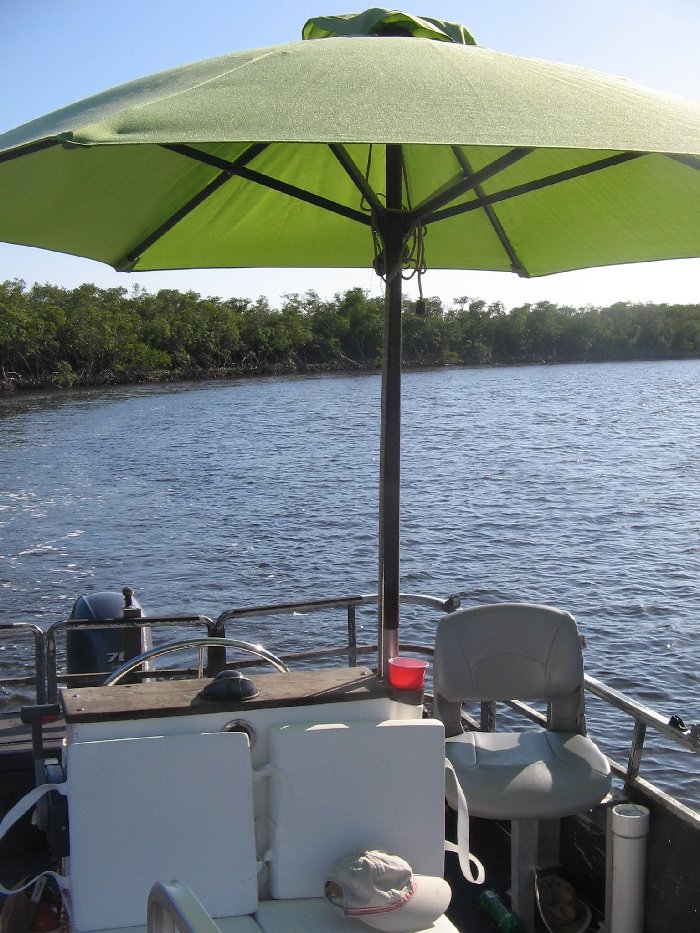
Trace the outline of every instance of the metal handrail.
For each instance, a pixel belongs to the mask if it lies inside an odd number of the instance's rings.
[[[597,679],[584,674],[584,686],[586,690],[602,699],[612,707],[630,716],[635,722],[628,761],[625,766],[606,754],[612,771],[623,783],[623,792],[627,797],[637,789],[666,808],[672,810],[684,821],[700,829],[700,812],[685,805],[639,774],[645,734],[648,726],[681,746],[696,753],[700,752],[700,731],[697,726],[685,731],[679,730],[650,708],[627,697]],[[546,716],[521,701],[510,700],[507,705],[540,726],[545,728]],[[478,724],[465,717],[472,728],[478,728]],[[493,724],[496,720],[491,713],[490,720]],[[491,702],[482,705],[491,706]]]
[[[361,605],[377,605],[379,601],[378,593],[288,602],[280,604],[233,608],[225,611],[217,617],[217,622],[222,624],[235,619],[269,615],[289,614],[308,611],[320,611],[333,608],[354,607]],[[455,611],[460,605],[460,594],[453,594],[444,599],[423,594],[401,593],[400,600],[402,605],[419,605],[445,613]]]
[[[99,622],[77,619],[60,620],[52,624],[45,632],[45,663],[46,695],[50,702],[55,702],[58,695],[58,683],[56,633],[63,629],[74,631],[96,631],[106,629],[138,630],[144,627],[187,627],[201,624],[206,628],[208,637],[220,637],[223,633],[216,622],[206,616],[197,615],[195,616],[183,616],[141,617],[137,619],[110,619]],[[98,671],[88,675],[84,673],[79,676],[107,676],[108,671]],[[71,675],[64,675],[64,679],[69,683]]]
[[[588,675],[584,675],[584,683],[587,690],[633,718],[635,722],[651,728],[680,745],[684,746],[696,753],[700,753],[700,730],[690,729],[684,731],[664,718],[654,710],[626,696],[603,682]]]
[[[348,666],[355,667],[359,657],[377,651],[377,644],[358,645],[356,626],[356,608],[377,605],[379,601],[377,593],[226,609],[214,620],[205,616],[182,616],[144,617],[137,620],[114,619],[97,622],[86,620],[62,620],[53,624],[44,632],[36,624],[19,622],[0,624],[0,631],[10,629],[31,631],[35,640],[35,683],[37,704],[56,700],[59,677],[56,660],[56,633],[63,629],[73,631],[115,628],[129,629],[204,625],[208,638],[226,638],[226,623],[265,616],[306,613],[342,608],[347,611],[347,642],[345,646],[307,650],[281,655],[282,661],[307,661],[342,656],[347,658]],[[677,717],[667,720],[658,713],[591,676],[584,675],[585,690],[632,718],[634,727],[628,763],[624,766],[610,759],[612,770],[623,780],[626,793],[635,786],[654,789],[639,773],[647,727],[651,728],[680,746],[696,753],[700,753],[700,729],[697,725],[687,729],[679,728]],[[444,599],[421,594],[400,594],[401,603],[420,606],[443,613],[455,611],[460,605],[460,595],[452,595]],[[538,711],[519,701],[511,701],[509,706],[539,725],[545,725],[545,717]],[[432,656],[433,646],[416,643],[402,642],[402,650]],[[489,722],[491,729],[495,720],[491,704],[482,704],[482,725]],[[32,682],[27,678],[0,679],[0,684]],[[176,676],[185,672],[181,668],[161,672]],[[256,660],[241,660],[236,666],[254,665]],[[69,683],[72,675],[65,673],[59,678]],[[471,728],[479,728],[479,724],[466,717]],[[109,675],[105,672],[94,672],[95,677]],[[153,672],[145,671],[140,676],[153,676]],[[673,802],[672,798],[658,791],[666,800]]]
[[[34,638],[34,656],[35,676],[33,682],[37,705],[47,703],[47,676],[45,642],[45,633],[39,626],[33,623],[19,622],[12,622],[8,623],[0,623],[0,631],[12,630],[14,631],[31,632]],[[15,679],[5,679],[0,683],[33,683],[25,678],[17,678]]]
[[[289,673],[289,668],[277,656],[267,651],[263,648],[238,639],[220,638],[209,638],[203,639],[187,638],[151,649],[126,661],[106,678],[104,685],[111,686],[116,684],[136,667],[140,666],[165,654],[194,647],[198,652],[197,678],[201,680],[204,676],[204,664],[203,659],[204,651],[213,646],[235,648],[255,655],[271,664],[279,673]],[[145,671],[146,675],[153,675],[153,671]]]
[[[356,609],[360,606],[376,606],[379,602],[378,594],[355,595],[234,608],[223,612],[215,620],[203,615],[141,617],[137,619],[106,619],[99,622],[83,619],[62,619],[52,624],[44,631],[31,623],[8,623],[3,628],[19,627],[32,628],[41,640],[41,645],[35,657],[35,679],[23,677],[13,681],[25,685],[35,685],[37,703],[56,702],[59,679],[70,684],[71,679],[90,677],[97,679],[109,675],[109,671],[84,672],[79,675],[71,675],[65,672],[59,678],[56,639],[57,634],[63,630],[74,632],[109,629],[136,630],[146,628],[205,626],[209,638],[226,637],[226,623],[256,617],[322,611],[328,609],[345,608],[347,612],[347,647],[313,652],[296,652],[285,658],[294,660],[319,658],[347,654],[349,666],[357,666],[357,654],[377,650],[376,646],[357,646]],[[401,593],[401,604],[421,606],[443,613],[454,611],[460,604],[459,593],[443,598],[422,594]],[[11,682],[0,678],[0,684]]]

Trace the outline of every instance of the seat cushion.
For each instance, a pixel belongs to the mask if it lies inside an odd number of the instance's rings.
[[[241,916],[239,917],[231,917],[219,918],[215,920],[216,925],[218,926],[222,933],[260,933],[260,928],[253,917],[249,916]]]
[[[213,918],[252,914],[257,906],[257,872],[253,815],[253,779],[248,738],[241,733],[188,734],[74,743],[67,747],[70,842],[70,881],[74,929],[84,931],[136,926],[144,920],[149,889],[157,882],[178,878],[196,890],[205,909]]]
[[[231,917],[219,918],[215,920],[216,925],[218,926],[222,933],[260,933],[260,928],[252,916],[241,916],[239,917]]]
[[[261,933],[261,929],[252,916],[241,916],[217,918],[214,923],[222,933]],[[148,933],[147,925],[117,928],[103,931],[99,931],[99,933]]]
[[[573,814],[588,809],[601,801],[610,789],[610,768],[607,760],[591,740],[580,734],[540,732],[508,733],[469,732],[446,740],[446,755],[452,763],[465,795],[471,815],[495,819],[554,818]]]
[[[324,898],[313,899],[273,900],[259,902],[256,917],[257,923],[265,933],[368,933],[372,928],[358,919],[345,917],[341,911],[334,907]],[[457,929],[446,916],[442,915],[429,927],[418,933],[457,933]]]
[[[349,852],[380,848],[405,858],[417,874],[441,876],[444,868],[444,728],[437,720],[420,719],[323,724],[301,723],[281,726],[270,733],[270,760],[274,768],[271,784],[271,818],[275,827],[271,848],[270,889],[274,898],[321,898],[332,862]]]

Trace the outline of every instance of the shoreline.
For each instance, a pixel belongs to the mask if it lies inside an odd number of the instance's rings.
[[[74,389],[87,389],[145,385],[164,385],[186,382],[192,383],[234,379],[318,375],[361,375],[382,374],[379,367],[357,364],[342,366],[331,364],[311,364],[303,367],[272,366],[255,369],[244,367],[231,367],[200,370],[184,370],[167,373],[160,371],[118,375],[107,370],[97,381],[78,377],[66,385],[51,377],[40,379],[13,378],[16,374],[6,374],[0,381],[0,398],[10,398],[18,394],[52,391],[59,392]],[[680,362],[700,359],[697,355],[679,357],[660,357],[650,356],[614,359],[548,360],[540,358],[496,360],[486,363],[458,363],[450,361],[404,364],[401,369],[405,372],[433,371],[443,369],[494,369],[511,367],[578,365],[609,363],[662,362]]]

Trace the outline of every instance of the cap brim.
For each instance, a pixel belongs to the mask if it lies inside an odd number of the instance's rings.
[[[416,889],[410,900],[398,908],[378,913],[358,915],[354,914],[354,918],[360,920],[368,926],[389,933],[417,933],[424,930],[429,930],[434,922],[446,911],[451,899],[451,890],[448,883],[442,878],[429,876],[415,875]]]

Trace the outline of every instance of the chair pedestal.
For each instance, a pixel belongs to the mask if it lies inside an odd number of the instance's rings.
[[[511,909],[519,918],[528,933],[535,929],[535,888],[536,872],[559,867],[560,819],[539,820],[533,819],[511,820],[511,886],[510,891]]]
[[[510,891],[511,909],[521,921],[528,933],[534,930],[535,893],[535,871],[537,867],[538,837],[538,821],[534,819],[513,820],[511,824],[511,886]]]

